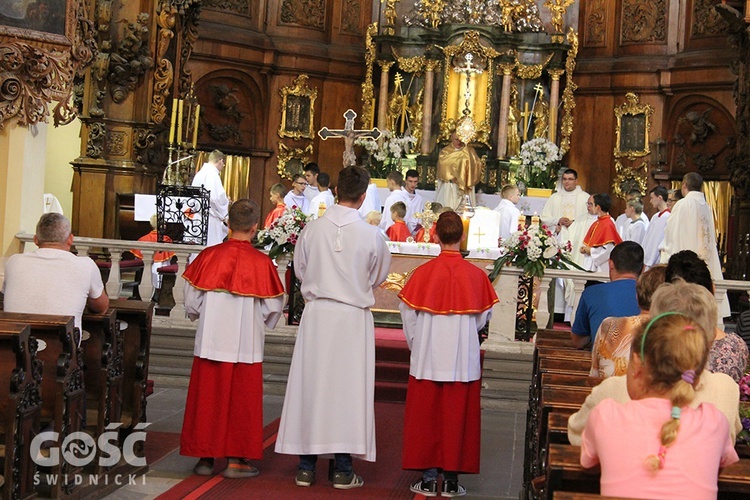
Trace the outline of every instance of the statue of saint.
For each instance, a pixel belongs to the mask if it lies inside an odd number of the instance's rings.
[[[507,142],[506,157],[510,158],[518,155],[520,151],[521,142],[518,127],[522,117],[520,111],[515,103],[511,103],[508,112],[507,137]]]
[[[459,206],[465,195],[469,195],[473,204],[475,204],[474,193],[474,186],[480,182],[482,173],[482,163],[473,147],[464,144],[454,131],[451,136],[451,143],[447,145],[440,151],[437,166],[436,193],[435,201],[446,207],[455,209]]]
[[[534,127],[533,138],[546,138],[548,134],[549,122],[549,105],[545,99],[543,97],[539,98],[534,106],[533,112],[534,120]]]

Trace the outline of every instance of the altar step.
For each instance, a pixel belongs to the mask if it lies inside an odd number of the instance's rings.
[[[486,352],[484,359],[482,401],[483,407],[489,407],[523,411],[527,405],[531,371],[532,355],[520,353]],[[167,387],[188,387],[192,363],[195,328],[166,327],[153,326],[149,365],[149,378],[154,380],[156,388]],[[404,401],[408,381],[409,353],[405,342],[378,340],[376,351],[376,399],[380,401]],[[284,395],[295,339],[289,335],[266,335],[264,366],[264,390],[266,394]]]

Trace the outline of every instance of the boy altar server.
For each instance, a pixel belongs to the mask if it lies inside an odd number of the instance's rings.
[[[478,473],[480,460],[481,422],[480,400],[481,380],[480,349],[478,331],[489,321],[492,306],[499,300],[485,272],[462,258],[459,249],[463,234],[462,220],[454,211],[441,214],[436,224],[436,235],[442,250],[437,258],[417,268],[399,295],[404,334],[411,351],[409,380],[405,412],[402,468],[423,471],[422,479],[410,485],[411,492],[434,497],[438,490],[438,471],[443,472],[442,497],[464,496],[467,490],[458,483],[458,473]]]
[[[327,209],[323,216],[305,225],[296,245],[294,262],[296,275],[302,281],[301,290],[305,303],[294,349],[275,449],[277,453],[301,455],[295,482],[298,486],[309,486],[314,482],[317,457],[321,454],[335,454],[334,489],[348,489],[360,487],[364,482],[352,469],[352,455],[371,461],[375,461],[374,386],[375,356],[373,316],[369,309],[375,304],[373,289],[387,279],[391,257],[387,246],[377,227],[368,224],[360,217],[358,209],[364,201],[370,175],[362,167],[352,166],[340,171],[337,187],[338,204]]]
[[[214,457],[228,457],[228,466],[223,475],[228,478],[255,477],[259,471],[246,460],[263,458],[262,365],[265,327],[274,328],[282,314],[284,290],[271,259],[253,247],[251,241],[257,230],[260,212],[258,205],[246,198],[233,203],[229,211],[229,226],[233,234],[226,242],[204,249],[185,270],[185,308],[191,320],[199,319],[196,335],[194,355],[181,438],[181,455],[201,457],[193,472],[199,475],[212,475]]]

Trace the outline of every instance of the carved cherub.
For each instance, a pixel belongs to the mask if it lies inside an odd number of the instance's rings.
[[[715,132],[717,128],[716,125],[709,121],[709,116],[712,111],[712,108],[708,108],[701,113],[696,111],[691,111],[685,114],[685,116],[678,121],[683,123],[686,122],[691,125],[693,129],[690,138],[691,145],[698,144],[703,144],[710,133]]]

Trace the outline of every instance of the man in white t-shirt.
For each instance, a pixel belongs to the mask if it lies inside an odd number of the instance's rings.
[[[86,307],[96,313],[105,313],[109,306],[109,299],[105,291],[99,270],[93,260],[87,256],[76,256],[70,252],[73,236],[68,219],[61,214],[47,213],[42,216],[37,224],[34,242],[39,248],[33,252],[12,255],[6,263],[3,287],[5,312],[66,315],[75,317],[75,326],[80,329],[82,313]]]

